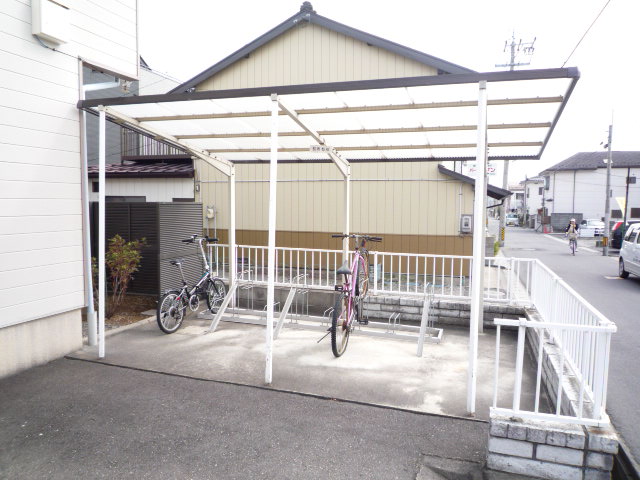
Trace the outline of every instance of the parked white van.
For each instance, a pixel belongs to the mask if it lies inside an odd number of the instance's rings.
[[[619,276],[626,279],[630,273],[640,276],[640,224],[635,224],[630,226],[625,235],[620,253],[619,264]]]

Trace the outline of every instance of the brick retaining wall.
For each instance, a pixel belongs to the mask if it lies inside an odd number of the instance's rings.
[[[600,428],[561,423],[527,420],[515,416],[509,418],[491,414],[487,464],[488,468],[505,472],[528,475],[551,480],[610,480],[615,456],[618,451],[619,442],[617,435],[611,426]],[[543,345],[543,355],[541,382],[555,412],[560,369],[560,351],[555,344],[546,339]],[[577,378],[571,375],[565,364],[561,396],[561,415],[576,416],[579,399],[579,384]],[[535,329],[526,329],[526,342],[529,359],[533,364],[537,365],[539,337]],[[585,397],[583,409],[585,415],[589,415],[594,407]],[[526,310],[526,317],[532,320],[541,320],[535,310]]]
[[[419,324],[422,316],[423,299],[394,296],[370,295],[365,304],[364,312],[370,320],[379,321],[386,321],[392,313],[399,311],[401,324]],[[470,326],[470,303],[462,301],[435,300],[432,307],[431,313],[437,325]],[[495,304],[484,302],[484,328],[494,328],[493,319],[498,318],[518,319],[525,315],[524,308],[500,304]]]
[[[576,425],[535,421],[491,415],[487,460],[487,467],[494,470],[537,477],[550,480],[599,480],[610,479],[614,458],[618,448],[618,438],[611,429],[600,429]]]

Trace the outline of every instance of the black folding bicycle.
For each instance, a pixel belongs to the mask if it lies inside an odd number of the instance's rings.
[[[199,281],[189,289],[182,268],[182,259],[172,260],[171,264],[179,268],[183,284],[181,289],[168,290],[159,298],[157,310],[157,322],[160,329],[167,334],[173,333],[179,329],[187,313],[187,309],[193,312],[198,311],[202,296],[206,299],[208,309],[213,312],[216,307],[220,305],[226,294],[226,287],[221,279],[213,275],[205,254],[204,247],[205,242],[217,243],[217,239],[193,235],[189,238],[181,241],[185,243],[198,243],[202,257],[205,271]]]

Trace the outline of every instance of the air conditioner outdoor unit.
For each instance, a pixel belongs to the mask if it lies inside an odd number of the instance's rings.
[[[32,0],[32,33],[42,39],[59,45],[68,42],[70,38],[70,9],[58,1],[50,0]]]

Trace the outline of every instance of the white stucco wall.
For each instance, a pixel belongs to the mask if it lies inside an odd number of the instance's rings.
[[[144,196],[146,202],[171,202],[175,198],[194,198],[194,180],[191,178],[110,178],[106,180],[106,196]],[[98,193],[91,192],[90,201],[98,201]],[[91,181],[97,183],[97,179]]]

